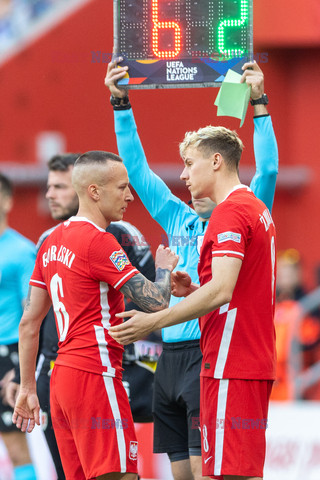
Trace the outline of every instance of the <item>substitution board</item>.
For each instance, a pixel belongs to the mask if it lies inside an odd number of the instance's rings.
[[[174,88],[220,86],[228,69],[231,68],[240,73],[242,65],[253,57],[253,0],[114,0],[114,42],[115,54],[124,58],[122,65],[129,65],[129,74],[119,84],[132,88]]]

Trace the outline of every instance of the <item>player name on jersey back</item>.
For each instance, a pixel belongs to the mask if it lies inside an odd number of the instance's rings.
[[[49,249],[42,255],[42,260],[44,268],[45,266],[46,268],[50,261],[57,261],[62,263],[65,265],[70,269],[75,258],[75,254],[70,250],[62,245],[61,246],[51,245]]]

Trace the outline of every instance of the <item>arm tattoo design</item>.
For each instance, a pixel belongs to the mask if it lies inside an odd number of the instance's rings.
[[[27,297],[25,301],[24,308],[24,310],[28,311],[30,308],[30,302],[31,290],[31,286],[29,286]]]
[[[150,281],[140,273],[136,275],[127,281],[124,286],[120,289],[124,296],[128,297],[141,308],[144,312],[154,312],[166,308],[169,304],[171,293],[171,271],[159,268],[156,271],[156,278],[154,283]]]

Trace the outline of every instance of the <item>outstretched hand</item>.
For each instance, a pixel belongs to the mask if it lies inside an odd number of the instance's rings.
[[[159,245],[157,250],[156,252],[155,261],[155,265],[156,269],[159,268],[172,272],[176,266],[178,262],[179,256],[174,253],[169,247],[164,247],[164,245]]]
[[[39,401],[36,393],[30,393],[20,390],[14,409],[12,421],[22,432],[26,432],[31,433],[35,426],[35,424],[40,425],[40,418],[39,414],[40,410]]]
[[[261,98],[264,93],[264,74],[258,65],[255,60],[254,62],[248,62],[243,65],[242,68],[244,71],[241,78],[241,83],[246,82],[251,88],[251,98],[254,100]]]
[[[124,77],[128,70],[127,66],[122,67],[117,64],[123,60],[122,56],[113,60],[108,64],[107,73],[105,79],[105,84],[109,89],[112,95],[117,98],[124,98],[127,94],[127,90],[118,86],[117,82]]]
[[[108,331],[109,335],[120,344],[125,345],[132,343],[138,340],[146,337],[154,330],[158,328],[153,321],[153,316],[156,316],[156,313],[149,314],[134,310],[123,312],[116,314],[116,317],[121,318],[131,318],[120,325],[110,327]]]

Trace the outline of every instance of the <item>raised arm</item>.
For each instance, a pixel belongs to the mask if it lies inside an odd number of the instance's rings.
[[[168,307],[171,293],[171,273],[175,267],[178,261],[178,256],[171,251],[170,249],[160,245],[157,251],[155,260],[156,268],[156,278],[154,283],[140,273],[136,275],[127,281],[120,290],[125,295],[123,296],[128,297],[142,309],[146,312],[155,312]]]
[[[278,171],[278,149],[271,118],[265,104],[258,104],[254,106],[254,148],[256,167],[256,172],[251,182],[250,186],[256,196],[264,202],[271,212],[272,209]],[[251,99],[256,100],[261,99],[264,94],[264,76],[262,71],[256,62],[244,64],[243,69],[242,81],[251,86]]]
[[[121,105],[122,99],[126,97],[127,93],[125,89],[118,87],[116,82],[127,73],[127,67],[118,67],[116,62],[111,62],[108,66],[107,74],[105,80],[105,84],[109,89],[112,96],[117,99],[120,104],[119,108],[114,105],[115,130],[119,154],[123,160],[128,172],[130,182],[140,198],[142,202],[154,219],[161,225],[164,230],[168,232],[172,231],[178,212],[180,217],[182,211],[189,212],[189,207],[172,193],[165,183],[149,167],[138,133],[132,110],[130,104]]]

